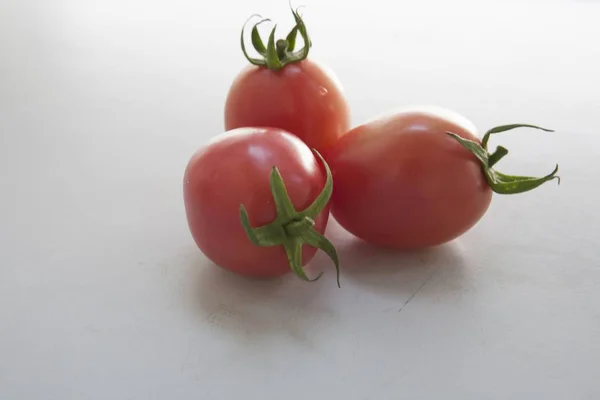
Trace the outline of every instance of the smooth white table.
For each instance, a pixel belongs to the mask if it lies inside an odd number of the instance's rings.
[[[512,151],[502,163],[504,172],[544,174],[559,161],[563,181],[520,196],[496,196],[486,217],[462,238],[440,248],[408,254],[376,251],[354,239],[333,222],[327,232],[339,249],[344,268],[342,289],[337,289],[329,260],[320,254],[310,268],[327,271],[322,281],[309,285],[290,277],[274,281],[249,281],[213,267],[196,248],[187,229],[182,202],[182,173],[190,155],[208,139],[222,131],[223,102],[230,82],[245,62],[238,45],[240,25],[252,12],[274,17],[286,31],[292,24],[285,1],[203,1],[77,0],[35,1],[3,0],[0,5],[0,400],[131,399],[342,399],[346,400],[447,399],[600,399],[600,177],[600,45],[600,2],[568,0],[518,1],[307,1],[304,14],[313,39],[312,56],[328,64],[343,82],[356,124],[393,107],[414,104],[436,104],[455,109],[484,129],[503,123],[530,122],[556,129],[556,134],[521,130],[494,139]]]

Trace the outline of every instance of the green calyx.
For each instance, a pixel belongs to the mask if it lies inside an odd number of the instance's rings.
[[[325,168],[326,174],[326,181],[322,191],[309,207],[301,211],[296,211],[289,197],[283,180],[277,167],[273,167],[270,176],[270,186],[277,213],[276,219],[269,224],[259,227],[251,227],[248,214],[243,204],[239,208],[241,223],[250,241],[257,246],[265,247],[282,245],[285,249],[290,266],[294,274],[305,281],[317,281],[323,273],[312,279],[308,278],[302,267],[302,246],[306,244],[322,250],[330,257],[336,266],[338,288],[340,285],[340,272],[339,261],[335,247],[329,240],[314,229],[314,218],[325,208],[331,197],[333,189],[333,180],[329,166],[320,154],[315,149],[314,151]]]
[[[261,58],[250,57],[246,49],[244,35],[247,22],[242,29],[241,36],[241,45],[243,53],[249,62],[254,65],[267,67],[272,70],[278,70],[289,64],[301,61],[307,58],[310,48],[312,44],[309,37],[304,23],[297,10],[291,9],[293,14],[296,24],[284,39],[275,40],[276,25],[272,28],[266,47],[260,36],[258,29],[258,25],[271,20],[267,19],[262,19],[254,25],[251,31],[251,41],[254,48]],[[304,46],[300,50],[294,51],[296,46],[296,39],[299,32],[304,42]]]
[[[496,127],[487,131],[483,137],[481,144],[461,137],[454,133],[450,132],[445,132],[454,138],[464,147],[477,157],[481,163],[489,185],[494,192],[501,194],[514,194],[526,192],[536,188],[544,183],[556,179],[560,185],[560,177],[556,175],[558,171],[558,163],[550,174],[542,177],[514,176],[504,174],[499,172],[492,168],[499,160],[508,154],[508,150],[499,145],[493,153],[489,153],[487,148],[490,135],[522,127],[526,127],[538,129],[549,132],[553,132],[552,130],[533,125],[525,124],[511,124]]]

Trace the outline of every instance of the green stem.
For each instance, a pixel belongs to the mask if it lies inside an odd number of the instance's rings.
[[[498,146],[495,152],[490,154],[487,149],[489,139],[490,135],[522,127],[527,127],[552,132],[552,130],[529,124],[511,124],[509,125],[504,125],[493,128],[486,132],[481,143],[463,138],[455,133],[449,132],[445,132],[459,142],[462,146],[473,154],[480,162],[484,173],[491,189],[495,192],[501,194],[514,194],[526,192],[535,189],[544,183],[556,179],[560,184],[560,177],[556,175],[558,171],[558,164],[551,173],[542,177],[516,176],[507,175],[493,169],[495,164],[508,154],[508,150],[502,146]]]
[[[488,160],[488,168],[492,168],[498,161],[508,154],[508,150],[502,146],[498,146],[495,152],[489,155]]]
[[[276,41],[276,48],[277,56],[279,60],[283,60],[285,56],[286,49],[288,48],[288,44],[286,40],[284,39],[280,39]]]
[[[308,35],[305,24],[298,12],[292,8],[291,10],[296,24],[287,35],[285,39],[275,40],[275,28],[273,28],[268,39],[267,46],[264,45],[257,28],[261,24],[270,20],[266,19],[262,19],[252,27],[251,34],[251,42],[259,57],[251,57],[247,52],[244,38],[246,26],[249,20],[244,24],[241,34],[241,45],[243,54],[251,64],[268,68],[272,70],[279,70],[290,64],[299,62],[307,58],[312,43]],[[296,37],[299,32],[304,42],[304,46],[300,49],[294,52],[296,45]]]
[[[310,206],[301,211],[296,211],[288,194],[282,177],[277,167],[273,166],[270,177],[270,186],[277,214],[276,218],[272,223],[255,228],[250,225],[248,213],[242,204],[239,209],[241,224],[249,239],[254,245],[262,247],[283,246],[286,252],[290,267],[294,274],[303,280],[312,281],[319,279],[321,275],[311,279],[307,277],[302,268],[302,245],[306,244],[322,250],[331,258],[335,265],[338,283],[340,270],[338,257],[335,248],[331,242],[314,229],[315,223],[314,218],[324,210],[330,200],[333,189],[333,180],[330,168],[324,159],[317,151],[313,150],[323,165],[326,173],[326,181],[323,189]]]
[[[314,227],[315,221],[309,217],[305,217],[299,220],[295,220],[287,224],[284,228],[285,232],[290,236],[301,236],[308,230]]]

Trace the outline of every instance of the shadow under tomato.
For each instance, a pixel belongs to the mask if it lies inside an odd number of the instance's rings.
[[[464,252],[457,241],[452,242],[439,246],[416,251],[400,251],[375,247],[357,238],[350,238],[340,250],[344,271],[343,278],[360,287],[364,287],[371,291],[380,292],[408,300],[434,279],[444,274],[445,279],[449,278],[449,286],[443,285],[438,289],[443,292],[435,294],[440,297],[444,291],[454,290],[467,273],[465,266]]]
[[[202,327],[216,330],[232,336],[241,342],[254,343],[258,340],[265,340],[274,335],[282,335],[290,337],[303,346],[312,347],[310,335],[306,334],[314,324],[331,317],[334,313],[327,305],[320,293],[330,288],[320,282],[309,284],[300,280],[291,274],[282,277],[269,279],[257,279],[241,277],[204,260],[198,260],[196,267],[199,269],[194,286],[194,301]]]

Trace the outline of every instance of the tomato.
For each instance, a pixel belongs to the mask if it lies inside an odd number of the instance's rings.
[[[293,10],[296,25],[286,39],[274,40],[274,28],[268,44],[265,48],[256,29],[257,23],[253,29],[253,43],[257,52],[262,58],[252,58],[243,50],[251,65],[242,70],[234,80],[227,96],[225,107],[225,130],[248,126],[258,126],[277,127],[288,131],[296,135],[310,147],[325,155],[333,145],[350,127],[350,113],[341,86],[330,70],[307,58],[311,42],[301,17]],[[303,37],[305,44],[302,50],[294,51],[297,32]]]
[[[310,149],[294,135],[277,128],[239,128],[218,136],[192,156],[187,166],[184,177],[184,200],[188,224],[194,240],[202,252],[217,265],[245,276],[264,277],[281,276],[291,270],[302,278],[308,280],[301,268],[313,258],[317,247],[324,249],[337,265],[337,256],[333,247],[323,236],[329,217],[329,199],[331,195],[331,175],[326,162],[324,173]],[[312,246],[302,248],[303,243]]]
[[[355,128],[342,137],[328,158],[333,173],[335,185],[332,201],[332,215],[349,232],[375,245],[405,249],[414,249],[437,245],[450,241],[470,229],[484,215],[490,204],[493,191],[500,193],[517,193],[530,190],[552,179],[557,179],[557,167],[550,175],[540,178],[507,176],[491,168],[508,151],[502,147],[490,155],[487,151],[487,142],[489,135],[523,126],[544,129],[531,125],[508,125],[495,128],[487,132],[483,142],[479,140],[475,126],[463,117],[449,110],[431,107],[422,107],[405,110],[373,120]]]

